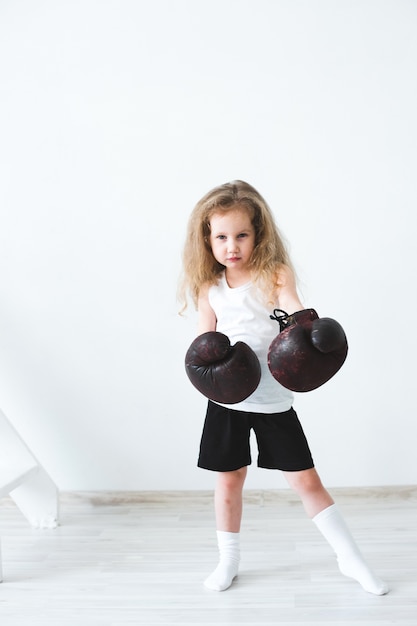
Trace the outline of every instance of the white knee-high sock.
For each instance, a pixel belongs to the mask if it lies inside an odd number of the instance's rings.
[[[217,538],[220,557],[218,565],[212,574],[205,580],[204,585],[211,590],[219,591],[223,591],[230,587],[235,577],[237,576],[240,558],[240,534],[226,531],[217,531]]]
[[[322,534],[336,553],[338,563],[341,573],[356,580],[362,586],[365,591],[378,595],[383,595],[389,592],[388,586],[382,580],[375,576],[365,561],[359,550],[345,522],[337,507],[333,504],[314,517],[313,521]]]

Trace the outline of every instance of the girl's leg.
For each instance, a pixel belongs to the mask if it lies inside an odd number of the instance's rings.
[[[247,466],[238,470],[229,472],[219,472],[217,476],[217,482],[215,492],[215,502],[216,524],[217,530],[231,532],[239,534],[242,515],[242,498],[243,488],[247,473]]]
[[[308,517],[313,518],[324,509],[334,504],[334,501],[322,484],[319,476],[314,468],[296,472],[283,472],[289,485],[300,497]]]
[[[205,586],[216,591],[222,591],[230,587],[238,572],[240,556],[240,527],[242,515],[242,493],[247,471],[245,467],[235,471],[218,473],[215,494],[215,504],[217,535],[219,551],[219,564],[212,574],[205,581]]]
[[[340,571],[345,575],[354,579],[368,592],[378,595],[385,595],[388,591],[387,585],[374,574],[366,563],[333,500],[323,486],[315,468],[299,472],[284,472],[289,484],[300,496],[306,511],[317,527],[336,553]]]

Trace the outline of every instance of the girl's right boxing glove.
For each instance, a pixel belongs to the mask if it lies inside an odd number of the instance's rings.
[[[231,347],[229,338],[222,333],[215,331],[209,331],[198,336],[191,344],[185,356],[185,366],[186,372],[191,382],[203,395],[212,400],[224,404],[234,404],[242,401],[252,394],[260,382],[261,370],[258,358],[252,349],[245,343],[240,341]]]
[[[295,392],[304,392],[313,390],[327,382],[342,366],[347,356],[348,346],[346,336],[342,327],[337,321],[331,318],[319,318],[317,312],[313,309],[305,309],[289,315],[280,309],[275,309],[274,315],[269,316],[279,322],[281,331],[269,346],[268,361],[269,368],[274,378],[285,387]]]

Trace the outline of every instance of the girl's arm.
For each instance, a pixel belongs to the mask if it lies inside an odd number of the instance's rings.
[[[290,314],[305,308],[298,296],[294,274],[288,266],[282,266],[279,271],[278,278],[278,307],[287,313]]]
[[[216,330],[217,321],[216,316],[212,308],[209,303],[208,294],[208,290],[209,286],[205,286],[201,289],[198,301],[198,327],[197,325],[198,335],[203,333]]]

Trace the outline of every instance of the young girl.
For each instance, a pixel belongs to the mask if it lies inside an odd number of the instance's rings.
[[[248,466],[251,462],[249,437],[252,427],[257,439],[259,467],[282,470],[291,488],[300,496],[306,512],[335,551],[341,573],[357,581],[366,591],[378,595],[386,594],[389,588],[370,569],[364,560],[331,496],[323,486],[316,470],[303,429],[293,408],[293,394],[274,379],[268,369],[267,356],[269,345],[279,332],[277,322],[269,318],[273,308],[279,308],[290,314],[304,308],[298,296],[291,262],[270,209],[260,194],[250,185],[242,181],[235,181],[214,188],[197,203],[190,217],[183,256],[184,276],[181,292],[185,309],[189,293],[198,310],[198,335],[210,331],[220,331],[228,336],[232,345],[243,340],[254,350],[261,364],[261,381],[256,390],[244,401],[231,405],[223,405],[209,400],[200,447],[198,466],[218,473],[215,491],[215,511],[220,559],[217,567],[205,582],[207,588],[218,591],[226,590],[237,576],[240,557],[239,536],[242,514],[242,494]]]

